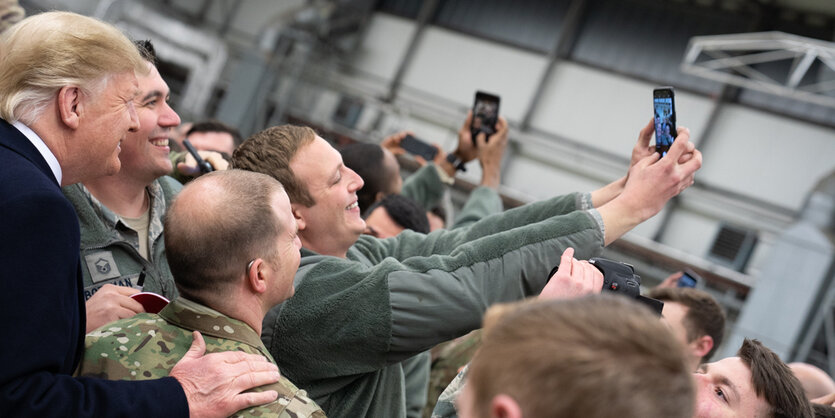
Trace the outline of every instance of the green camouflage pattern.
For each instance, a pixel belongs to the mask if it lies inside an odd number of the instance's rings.
[[[430,374],[427,400],[427,404],[423,410],[423,418],[430,418],[440,395],[456,377],[461,369],[467,364],[481,345],[482,337],[481,329],[473,331],[466,335],[438,345],[432,349],[433,357]]]
[[[432,418],[458,418],[455,401],[461,393],[466,382],[468,371],[468,365],[464,367],[441,394],[431,415]]]
[[[201,331],[206,343],[206,352],[241,351],[247,353],[262,355],[275,363],[256,332],[243,322],[228,317],[214,310],[181,297],[169,304],[158,314],[141,313],[130,318],[112,322],[86,335],[85,350],[77,375],[115,380],[147,380],[168,376],[171,369],[185,354],[191,346],[193,330]],[[239,411],[233,417],[277,417],[284,418],[307,417],[321,418],[326,416],[318,405],[292,383],[283,376],[278,383],[255,388],[254,391],[275,390],[279,395],[277,401],[257,407]]]

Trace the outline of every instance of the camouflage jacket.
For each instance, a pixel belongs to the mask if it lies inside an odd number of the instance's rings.
[[[422,414],[423,418],[430,418],[440,396],[449,385],[469,362],[481,344],[482,330],[478,329],[462,337],[440,344],[432,349],[433,358],[431,364],[427,402]]]
[[[171,177],[161,177],[153,182],[146,188],[150,197],[150,206],[148,240],[149,261],[140,255],[138,234],[127,226],[120,216],[113,212],[99,201],[80,183],[61,188],[63,193],[73,205],[77,213],[81,229],[81,242],[80,249],[85,301],[89,298],[105,284],[111,284],[130,287],[138,287],[137,281],[143,270],[145,274],[143,290],[161,294],[169,299],[176,299],[177,293],[164,251],[163,228],[162,220],[175,195],[181,190],[182,185]]]
[[[432,418],[458,418],[458,413],[455,404],[456,400],[462,391],[467,379],[469,364],[464,367],[441,394],[431,415]]]
[[[192,342],[192,331],[196,330],[202,333],[206,343],[206,352],[239,351],[262,355],[274,362],[255,331],[243,322],[228,317],[214,310],[183,298],[178,298],[167,306],[158,314],[144,313],[108,324],[86,335],[84,355],[76,375],[118,380],[147,380],[167,376],[176,363],[185,355]],[[259,387],[254,391],[275,390],[280,396],[272,403],[240,411],[233,416],[241,417],[279,417],[283,418],[306,417],[325,417],[324,412],[306,394],[283,376],[278,383]]]

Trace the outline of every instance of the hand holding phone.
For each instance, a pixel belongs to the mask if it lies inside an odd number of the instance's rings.
[[[701,277],[690,269],[685,269],[682,273],[681,277],[677,280],[677,287],[688,287],[692,288],[696,286]]]
[[[407,135],[401,140],[400,145],[401,148],[414,155],[418,155],[424,158],[428,162],[433,161],[438,151],[438,149],[427,143],[411,135]]]
[[[656,150],[663,157],[668,151],[674,140],[677,135],[675,106],[674,97],[674,91],[673,87],[666,86],[654,89],[653,94],[654,122],[655,128]]]
[[[471,138],[474,145],[476,145],[476,138],[479,133],[484,132],[487,139],[497,131],[496,125],[498,121],[500,97],[499,96],[477,90],[472,112],[472,117],[470,126]]]
[[[194,158],[200,171],[205,174],[214,171],[214,169],[211,164],[203,159],[188,139],[184,139],[183,142],[188,151]]]

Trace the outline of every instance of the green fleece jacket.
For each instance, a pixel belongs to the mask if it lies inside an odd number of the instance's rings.
[[[405,377],[406,414],[407,418],[420,418],[423,409],[427,403],[428,398],[431,364],[432,360],[429,350],[402,361]],[[446,191],[447,185],[443,183],[438,173],[439,168],[432,164],[427,164],[408,177],[404,182],[401,194],[411,198],[420,203],[427,211],[438,204]],[[454,223],[451,229],[459,228],[473,223],[485,217],[503,211],[502,200],[497,192],[487,187],[482,190],[471,194],[461,211],[456,214]]]
[[[182,185],[171,177],[164,176],[154,181],[148,188],[151,198],[149,237],[149,255],[151,260],[144,259],[134,245],[126,239],[125,234],[131,233],[135,237],[135,232],[128,230],[117,215],[96,200],[81,183],[63,187],[62,191],[73,205],[77,213],[81,229],[81,261],[84,286],[85,301],[89,298],[105,284],[111,284],[130,287],[137,287],[140,274],[144,269],[145,274],[143,290],[161,294],[172,300],[178,295],[165,255],[164,242],[162,231],[162,220],[175,195],[182,189]]]
[[[272,309],[265,318],[262,339],[287,377],[306,390],[330,417],[405,417],[405,394],[402,360],[425,350],[436,344],[462,335],[480,326],[482,315],[488,306],[537,294],[544,287],[551,269],[558,264],[562,251],[570,246],[575,248],[577,258],[584,259],[599,255],[605,239],[602,223],[595,209],[587,209],[588,195],[571,194],[520,207],[487,217],[469,226],[452,230],[439,230],[427,235],[406,231],[395,237],[382,240],[363,235],[349,250],[346,258],[323,256],[303,248],[301,265],[295,279],[296,292],[294,297]],[[472,193],[484,193],[486,189],[477,189]]]

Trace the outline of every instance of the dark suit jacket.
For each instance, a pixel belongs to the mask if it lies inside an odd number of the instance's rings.
[[[86,320],[81,277],[79,247],[79,226],[75,211],[65,197],[45,160],[25,136],[5,121],[0,119],[0,329],[3,340],[0,344],[0,417],[135,416],[139,417],[188,416],[188,407],[183,389],[173,377],[141,382],[111,381],[70,376],[80,361]]]

